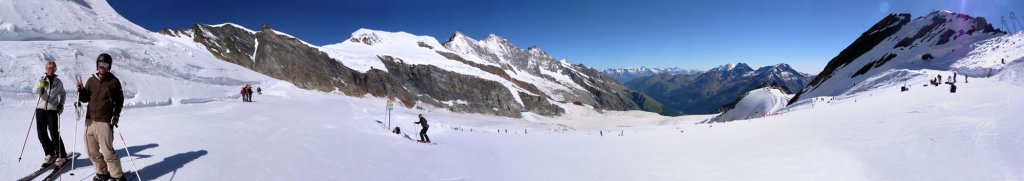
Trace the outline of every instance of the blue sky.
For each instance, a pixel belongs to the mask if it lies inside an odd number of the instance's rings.
[[[1024,15],[1024,0],[887,0],[715,0],[683,1],[621,0],[506,0],[500,1],[478,0],[377,0],[355,1],[333,0],[260,0],[238,1],[188,0],[109,0],[110,4],[126,18],[152,31],[168,28],[187,28],[196,23],[213,24],[232,22],[254,29],[263,23],[317,45],[333,44],[343,41],[356,29],[365,28],[389,31],[405,31],[413,34],[433,36],[442,42],[457,30],[477,39],[496,33],[523,48],[535,45],[555,56],[596,68],[631,67],[638,66],[707,69],[727,63],[744,62],[756,67],[786,62],[801,72],[817,74],[829,60],[880,19],[890,13],[912,13],[916,18],[934,10],[949,10],[987,18],[999,28],[999,16],[1016,9],[1018,16]]]

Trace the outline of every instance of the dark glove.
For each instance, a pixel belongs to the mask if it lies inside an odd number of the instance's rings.
[[[110,121],[111,125],[114,127],[118,127],[119,116],[113,116],[111,120]]]
[[[64,109],[65,108],[61,107],[59,108],[58,109],[58,115],[62,114],[62,113]]]

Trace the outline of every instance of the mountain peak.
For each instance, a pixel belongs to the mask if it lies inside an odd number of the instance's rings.
[[[754,70],[745,63],[740,62],[735,64],[731,63],[714,68],[708,71],[716,71],[714,70],[723,71],[745,71]]]
[[[149,42],[153,41],[149,31],[135,24],[121,16],[106,1],[96,0],[55,1],[0,1],[0,41],[23,41],[27,40],[38,41],[42,40],[51,41],[88,39],[93,40],[122,40],[136,42]]]
[[[783,75],[787,77],[790,75],[795,74],[804,74],[794,69],[789,65],[784,63],[780,63],[774,65],[762,67],[756,70],[757,74],[776,74]],[[785,74],[790,74],[788,75]]]
[[[384,33],[384,31],[370,29],[364,28],[360,28],[358,29],[352,33],[350,34],[353,36],[363,36],[374,35],[380,33]]]
[[[199,25],[201,25],[211,27],[224,27],[226,26],[241,29],[251,33],[255,33],[256,32],[252,30],[245,27],[244,26],[229,22],[225,23],[212,25],[202,24]],[[269,26],[266,27],[269,28]],[[264,25],[266,26],[265,23]]]
[[[459,31],[454,31],[445,42],[445,44],[449,43],[450,42],[461,41],[469,42],[473,42],[477,41],[475,40],[470,37]]]
[[[483,41],[500,43],[505,44],[509,43],[508,42],[508,40],[502,37],[495,34],[489,34],[487,37],[482,40]]]
[[[534,54],[539,54],[537,53],[543,54],[547,54],[547,53],[540,49],[538,46],[535,45],[528,47],[527,51]]]
[[[792,69],[792,68],[789,64],[783,63],[779,63],[771,66],[769,66],[777,69]]]
[[[348,41],[361,43],[373,46],[380,43],[412,43],[414,46],[420,42],[428,43],[435,42],[437,40],[432,37],[426,36],[419,36],[404,32],[392,32],[362,28],[361,28],[352,33]]]

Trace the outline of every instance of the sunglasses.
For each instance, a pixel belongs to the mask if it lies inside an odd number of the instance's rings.
[[[46,67],[45,70],[56,70],[56,67]]]
[[[97,66],[103,68],[108,69],[110,68],[110,64],[108,63],[103,62],[99,62],[98,64],[97,62]]]

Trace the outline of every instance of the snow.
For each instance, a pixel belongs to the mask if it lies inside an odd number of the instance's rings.
[[[445,47],[450,51],[460,54],[464,58],[475,63],[485,65],[493,66],[497,67],[501,67],[500,62],[492,62],[480,57],[485,55],[476,55],[473,51],[475,47],[479,46],[479,41],[473,39],[460,32],[455,32],[452,36],[450,41],[445,43]]]
[[[784,93],[778,89],[766,87],[748,91],[741,100],[737,103],[733,109],[727,111],[718,118],[718,121],[725,121],[742,120],[767,116],[772,115],[786,107],[787,102],[792,96]]]
[[[319,48],[331,57],[340,61],[345,65],[360,72],[366,72],[372,68],[386,71],[386,67],[378,57],[384,55],[399,58],[406,64],[415,65],[431,65],[446,70],[497,82],[505,86],[518,103],[522,106],[522,100],[517,92],[530,92],[519,87],[514,83],[499,76],[464,63],[448,59],[435,51],[452,53],[439,43],[435,38],[428,36],[418,36],[403,32],[389,32],[366,29],[360,29],[352,33],[350,40],[341,43],[323,46]],[[420,47],[421,43],[434,48]],[[358,39],[363,42],[354,42],[353,39]]]
[[[1004,66],[1003,61],[1007,64],[1020,60],[1024,60],[1024,36],[1024,32],[1018,32],[985,40],[972,45],[972,50],[963,58],[954,63],[951,67],[958,72],[967,74],[973,76],[979,77],[990,76],[993,72],[997,72]]]
[[[939,71],[896,69],[892,69],[866,79],[852,88],[848,91],[840,95],[851,95],[878,89],[893,87],[921,85],[928,83],[933,78],[937,75],[952,75],[952,72],[944,71]]]
[[[948,29],[956,31],[969,28],[964,26],[978,22],[970,21],[965,21],[949,11],[936,11],[926,16],[917,18],[902,27],[899,31],[882,42],[850,63],[838,69],[825,81],[816,86],[810,87],[800,96],[801,100],[822,96],[837,96],[842,95],[869,78],[893,69],[955,71],[960,74],[966,74],[973,77],[988,76],[979,73],[988,71],[978,71],[978,70],[991,68],[992,61],[1000,61],[994,57],[1017,55],[1020,51],[1014,51],[1013,47],[1019,47],[1022,41],[1021,35],[989,34],[978,31],[955,39],[951,38],[946,44],[936,45],[939,40],[938,35]],[[932,17],[938,17],[950,21],[928,31],[928,35],[908,47],[892,48],[903,39],[914,36],[920,30],[932,22]],[[863,75],[853,76],[860,69],[890,54],[897,56],[881,66],[873,67]],[[927,54],[933,55],[934,59],[924,61],[922,57]]]
[[[468,102],[467,102],[463,100],[459,99],[460,100],[443,101],[440,102],[442,103],[450,106],[459,105],[468,105]]]
[[[1024,87],[1013,86],[993,79],[979,78],[961,86],[960,92],[951,95],[945,88],[926,87],[901,93],[891,89],[881,89],[851,98],[859,101],[838,101],[788,113],[743,121],[709,124],[693,124],[711,116],[665,117],[639,111],[598,113],[585,106],[563,105],[568,112],[565,116],[552,118],[527,113],[520,119],[447,112],[396,108],[391,125],[400,126],[407,134],[416,132],[416,114],[424,114],[431,124],[430,137],[438,145],[425,145],[391,134],[374,120],[384,119],[383,98],[358,98],[298,89],[286,83],[277,83],[265,88],[265,94],[255,96],[256,103],[245,103],[235,100],[221,100],[195,104],[126,109],[118,132],[123,133],[144,179],[210,180],[227,179],[252,180],[326,180],[341,179],[364,180],[824,180],[1024,180],[1024,160],[1016,153],[1024,147],[1023,123],[1018,121],[1024,96],[1005,93],[1024,91]],[[27,162],[19,163],[12,158],[21,150],[16,146],[0,147],[0,155],[13,159],[0,159],[0,179],[10,180],[34,168],[41,148],[31,142],[26,149]],[[4,133],[20,134],[25,128],[31,106],[1,107],[0,120],[18,120],[0,127]],[[72,180],[85,179],[93,170],[85,157],[77,161],[76,176],[63,175]],[[18,145],[21,136],[0,137],[2,145]],[[73,114],[64,114],[61,119],[63,125],[75,125]],[[130,159],[122,153],[122,162],[130,170]],[[62,133],[68,138],[72,128],[65,126]],[[119,137],[115,148],[123,151]],[[505,129],[510,133],[495,133]]]
[[[319,48],[319,47],[304,41],[302,39],[296,38],[296,37],[286,33],[274,30],[269,30],[272,32],[278,35],[285,36],[289,38],[294,39],[309,47],[314,48]],[[244,27],[241,28],[245,29]]]
[[[202,32],[203,36],[208,38],[211,39],[216,40],[220,38],[214,35],[208,30],[205,27],[201,26],[199,27]]]
[[[682,67],[651,67],[641,66],[639,67],[611,68],[603,70],[606,74],[629,74],[650,75],[662,73],[668,73],[673,75],[684,74],[694,74],[704,72],[701,70],[684,68]]]
[[[254,34],[257,32],[243,26],[233,23],[224,23],[220,24],[210,25],[207,26],[216,27],[222,27],[227,25],[228,26],[232,26],[238,28],[239,28],[248,32],[252,34]]]
[[[995,75],[996,78],[1002,81],[1024,86],[1024,61],[1015,61],[1007,65],[998,73],[1000,74]]]
[[[7,0],[0,3],[0,29],[0,41],[47,40],[77,40],[90,39],[94,40],[111,39],[139,42],[146,42],[150,41],[147,37],[148,31],[130,22],[119,15],[104,0],[86,0],[64,1],[42,0]]]
[[[250,57],[254,64],[256,63],[256,56],[259,50],[259,38],[257,37],[255,38],[254,39],[254,48],[253,52],[250,56]]]
[[[181,38],[149,33],[141,34],[149,43],[125,39],[99,39],[71,34],[82,39],[34,41],[0,41],[0,121],[0,146],[0,180],[14,180],[37,168],[43,156],[34,137],[25,148],[23,162],[15,161],[34,110],[33,79],[41,74],[44,58],[54,58],[65,87],[74,87],[71,75],[88,76],[99,52],[114,55],[113,72],[121,79],[128,98],[114,142],[125,170],[135,170],[135,164],[143,180],[573,180],[1024,180],[1024,159],[1019,152],[1024,149],[1024,122],[1019,121],[1024,107],[1024,88],[1017,84],[1022,60],[1008,65],[995,78],[971,78],[969,83],[958,84],[958,93],[949,93],[947,86],[915,87],[906,92],[898,92],[899,80],[914,83],[921,74],[947,74],[949,70],[895,69],[867,77],[880,86],[867,86],[854,94],[799,101],[782,114],[725,123],[701,124],[715,115],[667,117],[644,111],[595,111],[593,106],[555,103],[567,111],[563,116],[546,117],[527,112],[518,118],[453,113],[441,108],[406,109],[399,106],[392,113],[393,120],[385,122],[385,98],[357,97],[299,89],[293,85],[214,58],[207,50]],[[71,151],[82,152],[81,127],[73,112],[60,115],[61,134]],[[436,145],[421,144],[391,133],[382,125],[400,126],[405,134],[416,135],[416,115],[423,114],[431,123],[429,134]],[[399,51],[393,56],[424,57],[406,61],[435,64],[448,69],[462,70],[462,65],[445,63],[420,51]],[[778,109],[779,91],[752,92],[760,100],[740,106]],[[70,180],[90,179],[94,166],[82,156],[70,172],[61,176]],[[265,94],[255,95],[253,104],[240,102],[236,93],[244,83],[257,83]],[[384,44],[377,48],[342,44],[382,52],[410,47]],[[92,7],[110,7],[103,2],[91,2]],[[111,35],[127,35],[126,31],[115,31]],[[6,20],[8,11],[0,11]]]
[[[493,34],[484,39],[479,41],[465,35],[460,32],[456,32],[444,45],[447,50],[458,54],[469,61],[479,64],[504,68],[506,72],[511,78],[531,84],[554,100],[559,101],[567,100],[568,94],[574,94],[577,92],[587,90],[573,80],[564,72],[564,68],[574,68],[565,59],[558,62],[549,62],[549,60],[533,59],[539,57],[555,60],[535,46],[525,51],[530,54],[529,60],[524,60],[529,64],[525,67],[535,67],[540,71],[535,72],[521,69],[522,68],[511,60],[507,60],[505,56],[511,52],[518,52],[520,49],[511,44],[505,39]],[[588,78],[585,74],[577,74]],[[549,77],[554,80],[546,79]]]

